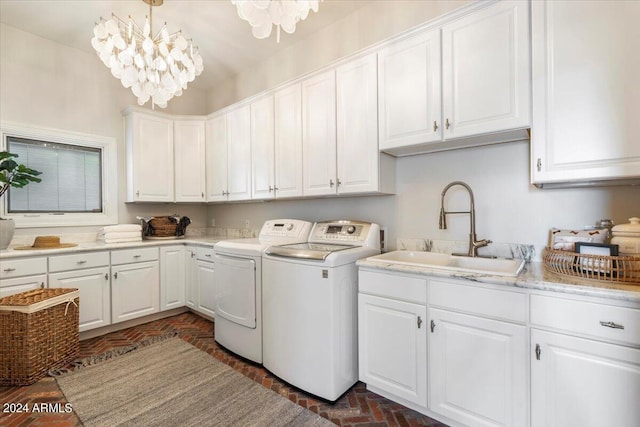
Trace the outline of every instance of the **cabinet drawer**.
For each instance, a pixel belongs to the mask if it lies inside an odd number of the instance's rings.
[[[18,293],[40,288],[46,288],[48,283],[46,274],[37,275],[24,277],[0,280],[0,298]]]
[[[467,285],[458,283],[433,280],[429,282],[429,304],[432,305],[488,317],[523,323],[527,322],[527,294],[508,291],[489,289],[473,285]]]
[[[90,252],[78,254],[66,255],[49,257],[49,272],[55,272],[72,270],[105,266],[109,266],[109,253],[105,251],[101,252]]]
[[[425,305],[427,300],[426,280],[418,278],[402,276],[393,274],[378,273],[366,271],[359,271],[359,292],[374,295],[412,302]]]
[[[111,252],[111,264],[115,265],[139,262],[159,260],[159,254],[158,247],[152,247],[150,248],[141,248],[124,250],[114,251]]]
[[[531,295],[531,320],[532,324],[585,335],[628,343],[640,347],[640,310],[595,303],[557,298],[538,295]]]
[[[196,249],[197,259],[200,260],[209,261],[213,262],[214,260],[214,251],[213,247],[197,247]]]
[[[45,257],[39,258],[30,258],[22,259],[4,260],[0,261],[0,279],[40,274],[47,272],[47,261]]]

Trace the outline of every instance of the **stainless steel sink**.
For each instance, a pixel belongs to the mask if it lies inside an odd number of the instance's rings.
[[[417,251],[394,251],[367,258],[367,261],[376,262],[387,264],[399,264],[430,268],[440,270],[465,272],[512,277],[516,277],[520,272],[524,265],[524,260],[512,259],[488,258],[457,256],[448,254]]]

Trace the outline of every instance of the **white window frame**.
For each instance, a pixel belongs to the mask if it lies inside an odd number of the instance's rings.
[[[0,217],[14,219],[16,228],[57,227],[109,225],[118,223],[118,212],[117,205],[118,201],[117,152],[117,147],[115,138],[31,125],[8,122],[1,122],[0,127],[0,146],[3,152],[7,150],[7,136],[65,144],[102,149],[102,212],[64,213],[8,213],[7,197],[3,197],[0,204]],[[16,159],[20,164],[20,158]]]

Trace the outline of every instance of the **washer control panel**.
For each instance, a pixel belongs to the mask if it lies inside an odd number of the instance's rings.
[[[379,246],[379,233],[374,230],[379,229],[378,225],[366,222],[344,220],[334,221],[318,222],[314,225],[309,238],[309,242],[318,243],[329,243],[344,244],[362,246]]]

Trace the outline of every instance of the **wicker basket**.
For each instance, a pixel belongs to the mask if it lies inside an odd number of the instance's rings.
[[[0,385],[27,385],[35,383],[44,376],[48,370],[60,368],[77,358],[79,353],[79,293],[77,289],[54,288],[50,289],[39,289],[12,295],[0,299]]]
[[[149,221],[150,228],[147,230],[151,231],[146,235],[157,237],[167,237],[176,235],[176,231],[178,224],[174,217],[164,216],[162,217],[155,217]]]
[[[640,285],[640,256],[612,256],[581,254],[565,251],[546,248],[543,254],[543,262],[546,269],[552,272],[567,276],[599,281]]]

